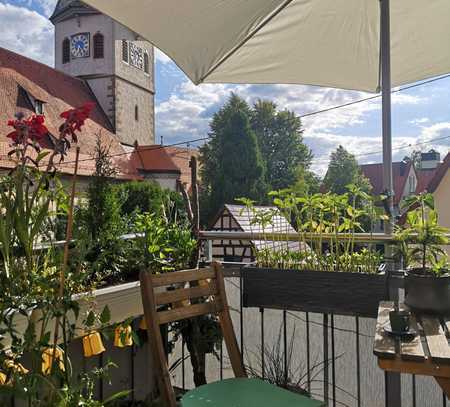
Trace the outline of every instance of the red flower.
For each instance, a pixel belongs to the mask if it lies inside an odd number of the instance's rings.
[[[8,121],[8,126],[13,127],[15,130],[7,135],[13,142],[15,144],[25,143],[29,139],[34,142],[39,142],[48,132],[48,130],[44,124],[45,118],[41,115],[37,116],[33,116],[27,119],[23,119],[11,120]]]
[[[91,112],[95,105],[95,103],[89,102],[80,107],[75,109],[71,109],[65,112],[61,113],[60,117],[65,119],[65,122],[60,128],[61,135],[64,137],[70,135],[73,141],[77,143],[77,137],[75,133],[76,131],[80,131],[85,122],[88,118]]]
[[[29,132],[29,137],[34,141],[35,141],[39,142],[48,132],[48,130],[44,124],[45,119],[43,115],[39,115],[37,116],[33,116],[29,119],[26,122],[28,126]]]

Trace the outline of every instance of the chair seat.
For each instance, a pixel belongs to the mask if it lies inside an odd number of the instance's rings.
[[[204,385],[190,391],[185,394],[181,401],[181,407],[323,407],[323,403],[278,387],[256,378],[249,379],[243,378],[232,378]]]

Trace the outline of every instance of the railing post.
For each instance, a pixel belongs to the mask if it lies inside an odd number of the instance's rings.
[[[328,333],[328,315],[323,313],[323,343],[324,365],[324,375],[323,379],[324,391],[324,398],[325,406],[329,406],[329,356]]]

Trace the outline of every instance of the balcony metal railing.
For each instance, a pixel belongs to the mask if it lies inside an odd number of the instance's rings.
[[[266,314],[270,312],[272,322],[274,313],[278,312],[282,333],[284,374],[288,375],[289,327],[299,321],[303,329],[296,332],[295,344],[303,350],[306,361],[306,389],[319,398],[323,399],[328,406],[383,407],[394,407],[409,406],[416,407],[447,406],[447,399],[438,386],[414,375],[404,375],[385,373],[377,367],[376,360],[372,353],[372,345],[375,328],[375,319],[361,318],[357,316],[339,316],[331,314],[315,314],[308,312],[295,312],[288,310],[275,311],[262,308],[250,311],[243,306],[243,290],[241,274],[242,263],[229,263],[225,264],[225,274],[239,292],[238,304],[231,304],[239,314],[237,330],[241,351],[245,356],[247,341],[255,342],[255,317],[258,321],[260,359],[263,376],[265,362],[264,348],[267,344],[268,320]],[[237,240],[241,241],[262,240],[299,240],[300,235],[296,233],[263,233],[232,231],[200,231],[200,239],[209,243],[209,261],[212,260],[212,240]],[[391,245],[397,244],[393,236],[380,233],[358,233],[353,236],[348,234],[339,234],[339,240],[353,239],[359,243]],[[403,298],[403,273],[394,271],[391,275],[390,284],[390,299],[395,300]],[[311,367],[315,364],[313,347],[322,351],[323,372],[320,376],[319,395],[316,388],[317,380],[311,375]],[[306,234],[301,235],[308,241],[319,240],[334,240],[337,236],[329,234]],[[220,355],[218,378],[222,378],[224,366],[223,351]],[[342,386],[342,382],[354,384],[350,390]],[[182,385],[186,385],[184,365]],[[341,359],[343,348],[348,354]],[[345,344],[343,337],[348,338],[349,343]],[[350,362],[351,366],[347,366],[344,361]],[[252,320],[248,320],[250,313]],[[249,322],[252,328],[248,329]]]

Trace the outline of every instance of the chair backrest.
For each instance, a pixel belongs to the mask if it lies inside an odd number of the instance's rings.
[[[199,269],[188,270],[156,275],[143,271],[140,274],[142,299],[149,340],[152,349],[159,387],[162,398],[167,407],[176,407],[176,401],[174,391],[171,382],[160,329],[160,325],[181,320],[208,314],[217,314],[226,346],[235,377],[247,377],[242,361],[229,312],[222,269],[220,263],[213,263],[211,267]],[[159,287],[171,287],[171,290],[164,290]],[[160,306],[163,305],[168,305],[169,309]]]

